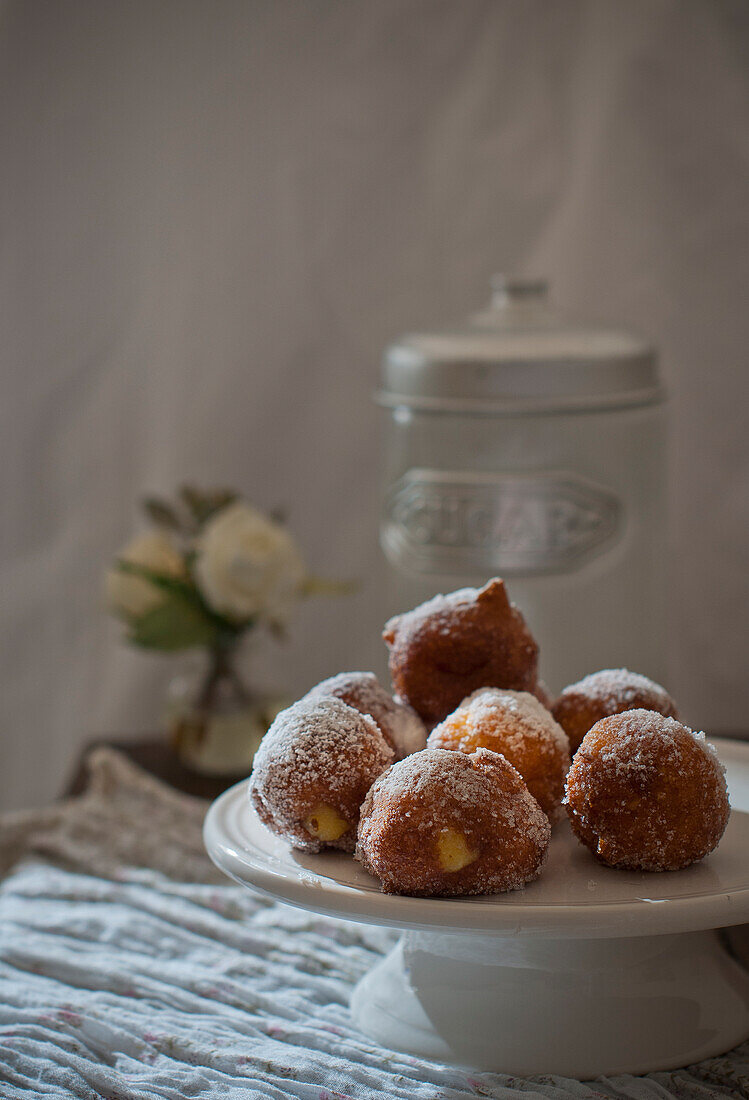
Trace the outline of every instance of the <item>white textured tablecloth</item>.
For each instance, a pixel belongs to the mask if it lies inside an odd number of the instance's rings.
[[[201,827],[205,804],[174,794],[108,749],[92,756],[91,785],[83,798],[0,821],[0,1028],[0,1095],[5,1100],[35,1097],[125,1098],[248,1097],[295,1097],[326,1100],[336,1097],[458,1098],[476,1096],[503,1098],[520,1093],[530,1097],[628,1097],[644,1100],[667,1097],[749,1096],[749,1045],[679,1072],[605,1079],[587,1084],[551,1076],[524,1080],[454,1068],[382,1049],[352,1027],[347,1008],[352,986],[394,940],[393,932],[316,917],[257,897],[219,876],[202,851]]]

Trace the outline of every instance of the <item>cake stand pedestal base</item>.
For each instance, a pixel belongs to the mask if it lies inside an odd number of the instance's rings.
[[[552,1073],[584,1080],[619,1073],[638,1074],[681,1067],[731,1049],[749,1035],[749,975],[726,951],[719,933],[710,931],[673,935],[640,936],[612,939],[546,939],[534,937],[407,932],[388,956],[359,982],[350,1004],[356,1025],[384,1046],[441,1061],[520,1076]]]

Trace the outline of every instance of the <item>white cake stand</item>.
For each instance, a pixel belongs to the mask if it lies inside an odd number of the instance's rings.
[[[749,811],[749,770],[749,745],[726,741],[715,743],[728,772],[733,811],[720,847],[701,863],[683,871],[654,874],[616,871],[600,866],[563,825],[556,830],[542,877],[521,891],[487,898],[425,899],[382,895],[377,882],[342,852],[312,856],[290,850],[263,826],[249,804],[246,780],[226,792],[209,808],[204,831],[207,850],[218,867],[247,887],[299,907],[355,921],[392,926],[406,930],[396,947],[356,986],[350,1007],[357,1026],[387,1047],[435,1059],[522,1076],[549,1072],[586,1080],[602,1074],[639,1073],[676,1068],[724,1052],[749,1036],[749,974],[729,950],[726,936],[717,930],[749,921]]]

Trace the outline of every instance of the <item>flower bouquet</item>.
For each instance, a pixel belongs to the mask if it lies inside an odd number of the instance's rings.
[[[180,677],[171,686],[168,710],[169,734],[182,761],[203,773],[229,775],[248,772],[257,745],[284,701],[258,696],[246,686],[237,668],[238,646],[248,633],[263,627],[282,637],[296,603],[307,595],[344,592],[350,586],[323,581],[310,575],[297,546],[278,516],[266,515],[229,490],[204,491],[184,485],[174,502],[152,497],[143,502],[152,529],[129,542],[105,576],[108,608],[125,623],[127,641],[137,647],[164,652],[202,650],[204,664],[197,677]]]

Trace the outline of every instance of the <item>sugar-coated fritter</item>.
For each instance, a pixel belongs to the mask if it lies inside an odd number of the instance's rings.
[[[338,698],[361,713],[367,714],[375,720],[394,751],[397,760],[425,747],[427,733],[423,722],[410,706],[394,699],[371,672],[345,672],[333,676],[321,682],[310,690],[304,698],[306,700],[317,699],[326,695]]]
[[[726,827],[730,813],[724,770],[703,734],[696,733],[674,719],[652,711],[637,709],[604,718],[595,724],[582,741],[567,778],[565,804],[574,832],[601,862],[617,868],[648,871],[678,870],[699,860],[716,847]]]
[[[375,721],[336,698],[325,697],[318,700],[300,701],[279,714],[263,739],[255,757],[249,795],[259,816],[266,826],[296,848],[312,852],[333,848],[353,852],[361,805],[372,783],[393,762],[394,754]]]
[[[564,728],[569,738],[571,750],[574,754],[588,730],[600,719],[629,710],[642,709],[656,711],[668,717],[678,718],[677,707],[664,688],[646,676],[623,669],[605,669],[591,674],[565,688],[551,708],[556,721]]]
[[[376,781],[369,793],[362,808],[355,856],[367,870],[379,878],[384,892],[417,896],[446,896],[492,894],[517,888],[537,877],[545,859],[550,833],[549,822],[516,770],[500,755],[483,748],[469,754],[429,748],[395,764]]]
[[[538,647],[519,611],[510,603],[502,580],[495,578],[480,589],[468,588],[435,597],[411,611],[391,618],[386,625],[383,636],[390,650],[389,659],[391,678],[397,695],[412,706],[428,726],[443,720],[469,694],[481,687],[497,687],[532,692],[537,680]]]
[[[565,733],[538,699],[530,693],[483,687],[463,701],[458,708],[433,730],[428,739],[428,747],[460,751],[470,753],[481,747],[500,753],[518,770],[530,792],[553,823],[562,815],[561,804],[566,776],[570,766],[569,742]]]

